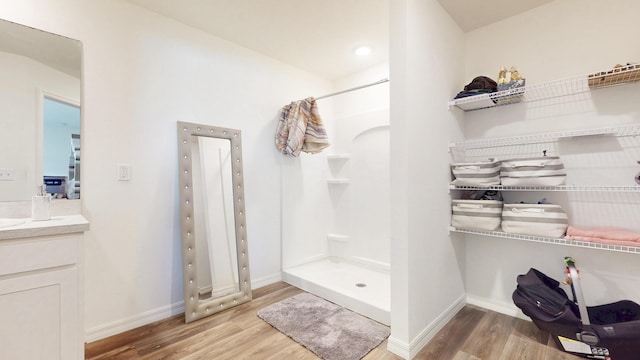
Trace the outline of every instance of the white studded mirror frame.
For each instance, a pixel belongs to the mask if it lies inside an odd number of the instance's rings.
[[[180,215],[184,293],[185,323],[190,322],[247,302],[252,299],[246,232],[246,217],[244,201],[241,135],[240,130],[184,122],[178,121],[178,130],[180,205]],[[194,198],[193,190],[191,141],[193,136],[203,136],[230,140],[231,146],[234,206],[237,258],[239,282],[239,291],[219,297],[202,300],[198,298],[198,290],[195,237],[193,200],[198,201],[198,197]]]

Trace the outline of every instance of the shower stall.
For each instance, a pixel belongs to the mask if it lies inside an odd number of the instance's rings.
[[[282,158],[282,235],[283,277],[284,281],[385,324],[390,325],[390,215],[389,128],[388,85],[378,83],[374,86],[324,100],[318,100],[319,109],[331,138],[331,146],[317,155],[302,154],[299,158]]]

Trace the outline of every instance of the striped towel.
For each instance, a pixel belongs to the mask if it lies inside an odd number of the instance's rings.
[[[278,126],[275,137],[275,144],[277,149],[284,154],[292,156],[298,156],[301,151],[309,153],[318,153],[330,145],[327,134],[320,117],[315,99],[311,98],[293,102],[283,107],[280,112]]]

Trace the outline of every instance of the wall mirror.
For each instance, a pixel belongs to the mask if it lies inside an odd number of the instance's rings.
[[[56,198],[78,199],[80,195],[80,134],[82,45],[80,41],[0,19],[0,78],[2,82],[0,89],[0,161],[0,201],[28,201],[36,191],[37,186],[46,183],[48,190]]]
[[[239,130],[182,122],[178,122],[178,139],[181,233],[185,313],[185,319],[187,323],[252,300],[246,233],[246,218],[244,200],[241,135]]]

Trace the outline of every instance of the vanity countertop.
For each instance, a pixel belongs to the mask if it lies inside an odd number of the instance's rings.
[[[13,239],[54,235],[74,233],[83,232],[89,230],[89,222],[81,215],[68,215],[64,216],[55,216],[46,221],[32,221],[31,218],[19,219],[3,219],[6,220],[15,220],[16,224],[0,228],[0,240],[4,240]]]

